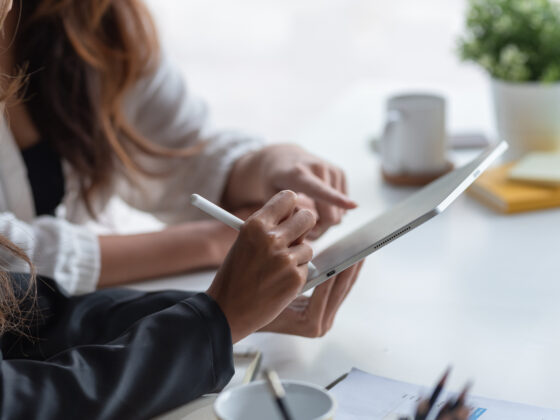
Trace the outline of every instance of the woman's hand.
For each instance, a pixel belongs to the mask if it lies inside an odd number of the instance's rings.
[[[233,209],[251,204],[262,203],[280,190],[288,189],[304,194],[312,200],[318,216],[317,224],[308,237],[316,238],[326,231],[330,226],[340,223],[342,217],[346,210],[355,208],[357,204],[347,197],[346,178],[342,170],[310,154],[296,145],[271,145],[239,159],[234,166],[227,184],[223,200],[225,206]]]
[[[320,337],[326,334],[332,327],[336,313],[353,286],[360,272],[363,262],[362,261],[315,288],[311,297],[299,296],[273,321],[260,331],[266,331],[311,337]]]
[[[307,276],[307,263],[312,259],[312,249],[302,241],[305,236],[315,225],[316,219],[309,210],[296,210],[296,194],[290,191],[282,191],[276,195],[259,210],[249,217],[241,229],[237,239],[207,292],[218,304],[227,318],[234,343],[273,321],[297,295],[305,283]]]

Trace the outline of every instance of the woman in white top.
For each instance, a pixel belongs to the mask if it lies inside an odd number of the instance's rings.
[[[139,0],[106,1],[88,0],[25,0],[9,14],[2,36],[1,70],[5,74],[25,74],[22,100],[7,102],[5,117],[0,123],[0,233],[28,252],[40,275],[56,279],[70,294],[83,293],[102,287],[201,268],[220,265],[236,235],[218,222],[206,220],[188,204],[190,194],[196,192],[234,211],[259,206],[281,189],[291,189],[310,198],[319,220],[309,237],[317,237],[330,226],[339,222],[345,211],[356,206],[346,195],[345,179],[342,171],[293,145],[264,146],[260,140],[237,133],[214,131],[208,126],[205,107],[193,97],[169,59],[159,52],[156,34],[148,12]],[[152,214],[171,226],[158,232],[133,235],[97,235],[82,225],[100,213],[115,194],[134,207]],[[1,254],[11,272],[27,269],[8,254]]]
[[[361,263],[318,286],[310,298],[296,297],[305,281],[312,250],[303,240],[313,228],[315,236],[339,219],[342,211],[355,205],[345,197],[343,173],[296,148],[288,146],[261,148],[258,142],[233,134],[211,134],[204,126],[204,114],[185,89],[179,77],[164,60],[154,60],[149,47],[151,34],[144,9],[136,0],[22,0],[21,25],[12,50],[2,58],[5,70],[28,62],[29,77],[26,103],[8,103],[8,116],[1,126],[0,148],[0,418],[33,418],[52,419],[75,418],[78,411],[83,419],[147,419],[226,385],[233,373],[232,345],[254,331],[262,330],[319,337],[330,328],[337,311],[357,277]],[[111,194],[118,194],[130,203],[174,224],[194,218],[187,201],[190,191],[200,192],[232,209],[260,203],[275,195],[248,219],[206,293],[195,294],[178,291],[148,293],[114,288],[72,297],[60,289],[61,284],[75,294],[104,285],[221,262],[226,250],[220,248],[212,256],[201,240],[213,232],[216,247],[227,248],[233,241],[215,224],[189,223],[154,234],[98,238],[78,224],[103,208]],[[321,222],[318,227],[313,213],[296,209],[297,197],[292,191],[274,192],[286,186],[303,192],[313,199]],[[445,406],[438,420],[467,419],[468,411],[458,402]],[[8,271],[28,271],[34,264],[14,242],[22,245],[36,265],[41,278]],[[140,175],[142,171],[168,170],[164,179]],[[0,23],[12,2],[0,0]],[[11,24],[4,33],[6,45],[15,29],[13,12]],[[207,139],[206,148],[185,149]],[[53,216],[63,198],[65,213]],[[293,300],[307,309],[289,310]],[[156,64],[146,72],[144,66],[153,60]]]

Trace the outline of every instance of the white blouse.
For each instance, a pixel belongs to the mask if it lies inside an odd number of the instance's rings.
[[[190,205],[189,198],[192,193],[199,193],[216,203],[220,200],[232,165],[241,156],[262,146],[261,140],[232,132],[215,132],[209,127],[206,107],[190,93],[178,69],[164,57],[154,73],[138,82],[125,99],[125,112],[129,122],[145,137],[158,144],[173,148],[187,147],[205,141],[206,145],[198,155],[188,158],[166,159],[137,156],[144,166],[159,172],[163,170],[170,172],[166,178],[135,177],[136,182],[132,183],[122,175],[116,176],[112,185],[94,198],[93,206],[96,212],[101,212],[112,196],[116,195],[135,208],[149,213],[166,223],[176,223],[201,218],[200,213]],[[76,176],[68,163],[63,162],[66,189],[63,201],[57,210],[57,217],[43,216],[36,218],[32,193],[21,153],[4,118],[0,123],[0,233],[25,250],[34,263],[38,274],[55,279],[70,293],[77,294],[95,290],[100,272],[100,251],[97,235],[85,225],[90,218],[80,197]],[[0,250],[0,267],[9,271],[29,271],[24,263],[12,257],[4,250]]]

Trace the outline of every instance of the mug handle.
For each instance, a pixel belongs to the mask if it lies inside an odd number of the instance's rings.
[[[395,110],[389,110],[387,114],[387,119],[378,146],[378,151],[385,160],[389,159],[391,161],[385,162],[399,171],[401,165],[400,158],[402,155],[402,150],[396,150],[401,148],[401,143],[394,140],[392,140],[395,127],[404,120],[404,115],[401,111]]]

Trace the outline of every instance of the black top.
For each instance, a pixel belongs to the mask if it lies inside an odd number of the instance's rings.
[[[26,149],[22,150],[21,153],[27,169],[28,178],[31,186],[37,216],[44,215],[54,215],[56,207],[62,202],[64,196],[65,188],[63,171],[60,157],[48,142],[43,140]]]
[[[147,293],[128,289],[107,289],[80,296],[67,296],[52,280],[38,279],[37,320],[31,330],[32,341],[14,334],[5,334],[0,341],[0,419],[147,419],[184,404],[206,393],[217,391],[226,385],[233,374],[232,346],[229,326],[218,305],[208,295],[179,291],[168,291]],[[24,275],[13,275],[16,284],[27,284],[28,277]]]

